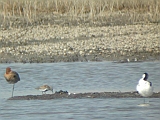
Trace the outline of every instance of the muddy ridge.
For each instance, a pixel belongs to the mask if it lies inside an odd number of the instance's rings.
[[[141,96],[135,91],[133,92],[96,92],[80,93],[76,93],[60,92],[56,92],[53,94],[49,94],[37,95],[33,95],[19,96],[15,96],[11,98],[7,99],[10,100],[43,100],[58,99],[74,99],[95,98],[142,98],[142,96]],[[153,95],[149,97],[152,98],[160,98],[160,92],[156,92],[158,93],[153,93]]]

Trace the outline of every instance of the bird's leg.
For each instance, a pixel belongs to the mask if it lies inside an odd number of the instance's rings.
[[[12,97],[13,97],[14,87],[14,83],[13,85],[12,93]]]

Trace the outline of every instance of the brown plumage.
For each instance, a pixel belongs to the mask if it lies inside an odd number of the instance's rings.
[[[42,91],[42,95],[44,91],[46,95],[46,91],[50,91],[48,90],[52,91],[53,94],[53,88],[47,85],[42,85],[44,86],[41,86],[35,89],[39,89],[37,90]]]
[[[14,71],[12,71],[10,67],[7,67],[6,69],[6,73],[4,75],[5,78],[8,83],[13,84],[12,95],[13,98],[14,84],[16,83],[21,80],[20,79],[20,78],[18,73]]]

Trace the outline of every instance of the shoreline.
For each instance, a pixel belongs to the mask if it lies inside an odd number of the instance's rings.
[[[75,62],[79,61],[83,62],[94,61],[116,61],[123,62],[156,61],[160,61],[160,34],[159,36],[160,29],[160,25],[155,24],[141,25],[135,25],[113,26],[104,26],[100,27],[92,26],[93,27],[83,25],[75,26],[70,26],[52,25],[48,24],[48,25],[31,26],[23,28],[13,28],[4,30],[0,29],[0,56],[1,58],[0,63],[42,63],[47,62],[45,63],[56,62]],[[125,60],[129,59],[129,61]]]

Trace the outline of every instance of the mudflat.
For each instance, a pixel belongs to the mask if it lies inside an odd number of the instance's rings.
[[[73,93],[59,92],[52,94],[35,95],[19,96],[15,96],[8,99],[9,100],[42,100],[57,99],[74,99],[89,98],[139,98],[143,97],[141,96],[135,91],[133,92],[96,92],[80,93],[75,93],[77,94]],[[153,95],[149,97],[152,98],[160,98],[160,92],[156,92],[158,93],[153,93]]]
[[[13,27],[6,29],[0,29],[0,62],[3,63],[21,62],[24,63],[32,63],[55,62],[68,62],[83,61],[81,62],[88,61],[111,61],[130,62],[160,60],[160,24],[148,24],[126,25],[121,25],[117,26],[105,25],[98,26],[94,25],[82,24],[78,25],[60,24],[52,24],[48,23],[48,24],[39,25],[23,27]]]

